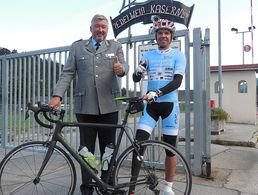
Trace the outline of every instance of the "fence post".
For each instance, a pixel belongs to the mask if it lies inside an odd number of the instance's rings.
[[[210,38],[209,33],[209,29],[206,29],[205,34],[205,39],[206,40],[202,41],[201,28],[196,28],[193,32],[193,49],[194,57],[193,55],[194,65],[194,126],[194,173],[196,176],[205,174],[203,168],[206,168],[206,175],[209,176],[211,171],[210,144],[210,82],[210,67],[209,44],[209,40]]]
[[[210,178],[211,172],[211,128],[210,109],[211,111],[210,102],[210,30],[206,28],[205,33],[203,47],[203,53],[204,67],[203,65],[204,73],[204,78],[203,80],[205,88],[204,91],[204,99],[205,103],[204,114],[204,135],[203,140],[204,144],[203,165],[205,166],[203,166],[206,170],[205,175]]]
[[[1,74],[2,82],[2,115],[1,140],[1,147],[4,148],[6,147],[7,134],[8,130],[8,79],[8,66],[7,59],[4,57],[2,60],[2,76]]]
[[[190,59],[190,45],[189,30],[185,31],[185,54],[187,62],[187,64],[185,72],[185,144],[185,158],[189,166],[190,164],[191,166],[191,111],[190,106],[191,108],[190,100],[191,102],[190,93],[190,84],[191,80]]]
[[[202,82],[203,76],[202,71],[201,46],[202,42],[201,37],[201,29],[196,27],[193,31],[193,54],[194,54],[193,58],[194,64],[193,62],[194,76],[194,175],[198,175],[197,176],[202,174],[202,170],[203,140],[203,118],[204,120],[203,111],[203,104],[206,102],[203,102],[202,93]]]

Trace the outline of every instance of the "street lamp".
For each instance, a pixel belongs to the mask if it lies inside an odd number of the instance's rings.
[[[252,27],[248,27],[248,31],[243,31],[239,32],[237,28],[231,28],[231,31],[237,32],[235,33],[237,34],[241,33],[242,35],[242,57],[243,63],[242,61],[243,65],[245,63],[244,60],[244,53],[245,49],[244,40],[244,34],[247,33],[252,32],[253,29],[255,29],[255,26],[250,26]],[[251,49],[253,49],[252,47]],[[253,51],[252,54],[253,55]],[[253,56],[252,57],[253,60]],[[252,44],[253,46],[253,43]]]

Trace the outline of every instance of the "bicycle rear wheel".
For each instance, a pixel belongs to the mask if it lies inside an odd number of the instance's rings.
[[[174,154],[176,158],[176,172],[174,177],[172,189],[176,195],[184,194],[185,195],[189,195],[191,191],[192,181],[191,173],[189,167],[186,162],[183,156],[172,146],[164,142],[151,140],[147,140],[139,143],[140,148],[144,148],[144,152],[142,158],[144,162],[139,164],[139,174],[134,184],[131,179],[131,175],[132,167],[136,166],[132,164],[132,160],[133,154],[135,150],[133,146],[126,149],[120,156],[117,161],[114,173],[114,182],[115,186],[121,187],[129,192],[130,186],[134,186],[134,190],[135,194],[163,194],[163,192],[165,181],[165,166],[166,150]]]
[[[11,194],[27,195],[30,194],[73,194],[75,188],[76,182],[76,173],[75,169],[74,164],[68,154],[64,150],[57,146],[54,147],[54,150],[52,155],[42,173],[39,179],[36,182],[35,178],[40,168],[48,149],[49,145],[44,142],[38,141],[25,143],[19,146],[10,151],[0,163],[0,194],[6,195]]]

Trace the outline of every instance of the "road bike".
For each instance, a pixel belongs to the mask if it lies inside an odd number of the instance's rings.
[[[28,110],[33,111],[35,120],[43,127],[51,129],[51,133],[46,141],[33,141],[22,144],[12,149],[4,158],[0,164],[0,194],[62,194],[73,194],[75,190],[77,176],[75,166],[73,160],[76,160],[87,172],[92,179],[91,186],[94,187],[98,194],[121,194],[125,195],[129,193],[129,188],[135,187],[135,194],[156,194],[163,194],[163,187],[165,181],[164,164],[167,151],[173,153],[177,159],[176,174],[174,180],[173,189],[176,195],[184,194],[185,195],[190,195],[192,184],[191,172],[188,165],[183,156],[176,148],[162,141],[154,140],[148,140],[140,142],[132,138],[127,123],[130,114],[134,114],[143,110],[143,102],[142,98],[135,97],[129,98],[123,97],[116,100],[123,100],[127,104],[124,116],[121,124],[101,124],[91,123],[63,122],[65,111],[52,108],[45,104],[39,102],[37,106],[27,103]],[[114,127],[120,130],[109,165],[108,177],[104,182],[99,175],[100,171],[92,168],[87,164],[79,154],[77,150],[68,143],[62,134],[64,127],[79,127],[82,126],[107,127]],[[139,173],[136,180],[131,180],[131,167],[133,154],[138,154],[137,158],[140,162]],[[124,132],[131,145],[121,152],[119,148],[121,144]],[[140,153],[141,148],[144,148],[144,154]]]

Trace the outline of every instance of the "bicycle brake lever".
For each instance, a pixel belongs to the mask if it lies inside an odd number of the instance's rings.
[[[34,113],[40,110],[40,108],[38,107],[33,106],[31,102],[28,102],[27,105],[27,110],[30,110],[34,112]]]
[[[38,102],[38,105],[40,109],[44,112],[49,112],[53,110],[54,109],[47,104],[45,103]]]

